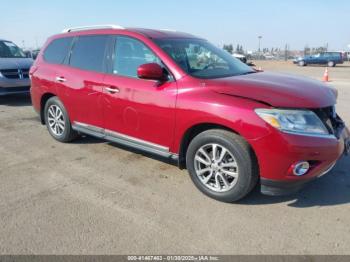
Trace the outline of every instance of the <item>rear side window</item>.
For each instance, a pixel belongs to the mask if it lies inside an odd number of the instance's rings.
[[[73,37],[69,37],[67,38],[62,38],[54,40],[50,43],[44,52],[44,60],[50,63],[57,64],[62,64],[67,56],[68,52],[70,48]]]
[[[97,36],[80,36],[76,41],[73,48],[70,59],[70,65],[79,69],[100,72],[104,72],[104,60],[105,56],[108,37],[107,35],[99,35]]]

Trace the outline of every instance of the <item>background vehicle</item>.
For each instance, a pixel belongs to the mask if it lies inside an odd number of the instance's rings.
[[[273,195],[279,195],[294,192],[310,181],[328,172],[343,153],[349,151],[349,133],[344,123],[335,113],[336,91],[321,83],[292,76],[255,71],[226,52],[204,40],[185,33],[158,30],[126,28],[118,26],[69,29],[49,39],[31,68],[32,82],[31,94],[33,105],[53,138],[61,142],[69,142],[78,137],[79,133],[91,135],[176,161],[181,168],[187,168],[194,184],[205,194],[220,201],[233,202],[245,197],[255,186],[260,179],[262,193]]]
[[[240,60],[244,63],[247,63],[247,57],[246,56],[242,54],[234,53],[232,56]]]
[[[27,58],[31,58],[31,59],[35,60],[38,55],[40,51],[41,50],[23,50],[24,53]]]
[[[27,58],[21,49],[13,43],[9,41],[5,40],[0,40],[0,95],[12,94],[19,93],[28,93],[30,87],[29,70],[33,62],[32,58]]]
[[[308,56],[297,58],[299,59],[294,60],[294,63],[298,64],[300,66],[305,66],[311,64],[328,65],[329,67],[333,67],[337,64],[342,64],[343,62],[343,56],[341,52],[323,52],[325,53],[321,53],[314,55]]]

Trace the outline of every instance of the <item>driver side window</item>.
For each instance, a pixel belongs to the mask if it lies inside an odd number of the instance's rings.
[[[113,67],[113,74],[121,75],[124,76],[137,78],[137,70],[140,65],[150,63],[157,63],[161,65],[161,61],[147,46],[138,40],[129,37],[119,36],[117,39],[115,47],[115,57]]]

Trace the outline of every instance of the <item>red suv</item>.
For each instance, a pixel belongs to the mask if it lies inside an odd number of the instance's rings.
[[[188,34],[171,31],[128,28],[117,26],[73,28],[50,38],[40,53],[30,72],[32,82],[31,91],[33,105],[52,137],[61,142],[69,142],[83,134],[91,135],[176,161],[180,168],[187,168],[194,183],[203,193],[215,199],[226,202],[236,201],[247,195],[259,181],[262,193],[270,195],[280,195],[297,191],[306,183],[328,172],[344,152],[349,152],[349,131],[336,113],[335,108],[337,91],[317,81],[288,75],[256,71],[205,40]]]

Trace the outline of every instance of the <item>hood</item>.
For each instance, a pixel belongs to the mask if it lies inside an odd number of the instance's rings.
[[[336,89],[330,87],[318,81],[302,77],[285,74],[262,72],[226,78],[207,80],[205,84],[209,88],[214,91],[223,94],[247,98],[263,102],[275,107],[294,108],[321,108],[331,106],[336,103],[337,93]]]
[[[33,63],[33,60],[30,58],[0,58],[0,70],[5,69],[29,69]]]

